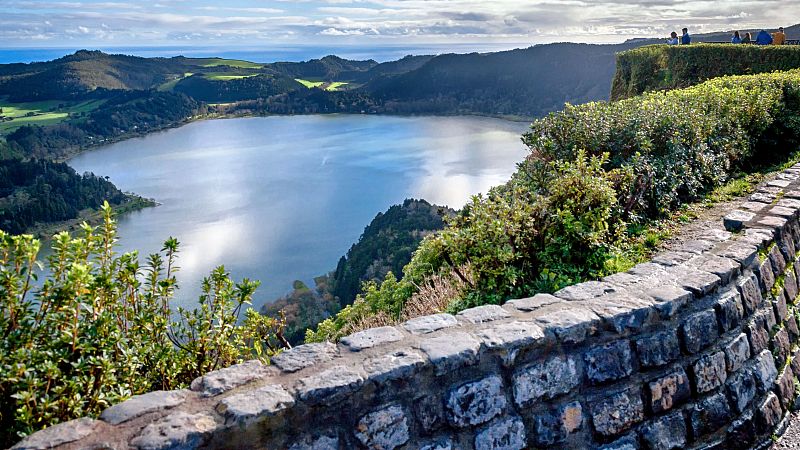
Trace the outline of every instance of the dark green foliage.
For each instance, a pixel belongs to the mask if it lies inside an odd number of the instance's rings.
[[[106,199],[113,204],[120,204],[126,200],[125,195],[110,182],[92,174],[78,175],[68,164],[39,160],[22,161],[17,159],[0,160],[0,229],[15,234],[22,233],[38,222],[53,222],[77,218],[80,211],[88,208],[95,209],[100,207]]]
[[[270,97],[275,95],[306,88],[291,78],[284,76],[264,74],[229,80],[219,80],[209,79],[199,74],[185,78],[176,84],[173,90],[187,95],[195,99],[207,102],[216,103],[232,102]]]
[[[291,345],[301,344],[305,336],[306,329],[313,327],[337,312],[340,308],[337,300],[330,294],[327,284],[329,279],[326,275],[314,279],[317,285],[315,289],[311,289],[300,281],[295,281],[292,292],[262,307],[261,313],[269,317],[281,317],[285,322],[284,336]]]
[[[653,45],[626,51],[617,55],[617,70],[613,80],[611,98],[617,100],[635,96],[649,91],[671,89],[688,87],[719,76],[753,74],[800,68],[800,46],[767,46],[720,44],[703,44],[686,46]]]
[[[286,325],[286,338],[293,344],[302,342],[306,329],[314,327],[344,307],[353,303],[365,282],[382,282],[389,273],[403,274],[403,268],[407,265],[423,238],[444,227],[443,215],[450,215],[454,211],[428,203],[424,200],[406,199],[403,204],[391,206],[386,212],[378,214],[365,229],[359,239],[339,261],[335,271],[315,279],[316,289],[310,289],[303,283],[297,280],[291,293],[263,307],[261,312],[272,317],[284,314]]]
[[[266,69],[291,78],[305,78],[331,80],[351,80],[354,74],[366,72],[379,64],[373,60],[359,61],[347,60],[333,55],[329,55],[319,59],[314,59],[302,62],[278,62],[265,65]]]
[[[351,304],[361,289],[363,282],[371,280],[376,281],[383,280],[389,271],[402,276],[404,266],[410,261],[413,252],[425,236],[442,229],[444,225],[442,215],[451,212],[444,208],[433,205],[424,200],[407,199],[400,205],[393,205],[384,213],[379,213],[365,229],[359,239],[338,262],[336,269],[332,274],[331,291],[342,306]]]
[[[399,312],[427,280],[454,273],[468,289],[449,303],[453,311],[480,304],[501,303],[510,298],[546,292],[619,269],[617,253],[636,230],[725,183],[732,175],[789,157],[800,140],[800,69],[789,72],[720,78],[681,90],[651,93],[618,102],[600,102],[568,107],[533,123],[524,140],[532,152],[507,184],[493,190],[485,197],[475,197],[443,231],[424,240],[405,269],[402,280],[389,276],[380,286],[370,285],[354,304],[321,324],[306,336],[309,341],[336,339],[365,321],[364,317],[384,314],[390,320],[400,320]]]
[[[250,302],[258,283],[246,279],[235,283],[223,267],[216,268],[203,282],[202,294],[194,310],[179,310],[173,315],[170,305],[175,289],[179,246],[177,239],[169,238],[160,253],[151,255],[141,265],[137,253],[115,254],[116,228],[106,203],[104,224],[98,230],[84,225],[81,237],[73,238],[63,232],[54,237],[45,279],[35,284],[39,263],[35,261],[41,243],[30,236],[13,236],[0,231],[0,394],[0,446],[7,448],[24,435],[60,422],[84,416],[96,416],[104,409],[135,394],[184,387],[199,375],[246,359],[267,358],[285,345],[280,336],[283,323],[248,310],[241,324],[237,324],[240,313]]]

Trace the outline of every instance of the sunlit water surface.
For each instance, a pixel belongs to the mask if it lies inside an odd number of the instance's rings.
[[[112,145],[80,155],[68,162],[78,171],[107,176],[121,189],[156,199],[161,205],[119,217],[120,251],[139,249],[142,255],[159,250],[165,238],[175,235],[181,243],[178,303],[192,307],[200,292],[200,280],[218,265],[224,264],[236,279],[246,277],[263,281],[254,303],[256,307],[290,291],[292,280],[301,279],[310,284],[313,277],[330,271],[376,214],[410,197],[459,208],[473,195],[507,180],[526,151],[519,139],[527,124],[475,117],[413,117],[331,115],[323,116],[291,116],[204,121]]]

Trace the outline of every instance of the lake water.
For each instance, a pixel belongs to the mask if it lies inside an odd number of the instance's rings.
[[[322,116],[290,116],[204,121],[122,142],[80,155],[68,162],[78,171],[107,176],[121,189],[156,199],[161,205],[119,217],[120,251],[139,249],[141,256],[159,250],[166,237],[175,236],[181,242],[178,302],[191,307],[199,294],[201,278],[222,263],[236,279],[247,277],[263,281],[254,303],[256,307],[290,291],[292,280],[301,279],[310,284],[313,277],[330,271],[376,214],[410,197],[459,208],[473,195],[506,181],[527,152],[519,139],[527,124],[478,117],[412,117],[330,115]]]

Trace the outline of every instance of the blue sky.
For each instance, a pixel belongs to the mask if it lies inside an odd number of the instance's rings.
[[[231,0],[221,1],[199,0],[0,0],[0,47],[53,47],[206,46],[225,48],[282,45],[366,46],[438,44],[449,45],[476,43],[487,45],[533,44],[560,41],[587,42],[618,42],[635,37],[663,36],[686,25],[696,32],[787,25],[787,18],[800,18],[800,2],[767,0],[748,1],[610,0],[287,0]]]

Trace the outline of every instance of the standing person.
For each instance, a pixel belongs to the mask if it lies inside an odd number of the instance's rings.
[[[755,41],[756,45],[768,45],[772,44],[773,40],[772,36],[769,33],[762,29],[758,34]]]
[[[748,44],[752,43],[752,39],[750,31],[749,33],[748,31],[742,39],[742,44]]]
[[[679,43],[678,37],[676,32],[674,31],[673,31],[670,36],[671,37],[667,39],[667,44],[670,45],[678,45]]]
[[[784,45],[786,40],[786,36],[784,32],[784,28],[780,27],[778,31],[772,35],[773,40],[772,44],[775,45]]]
[[[691,42],[691,37],[688,32],[688,28],[683,28],[682,31],[681,44],[684,45],[689,45]]]
[[[739,31],[735,31],[731,41],[732,44],[740,44],[742,43],[742,39],[740,35]]]

